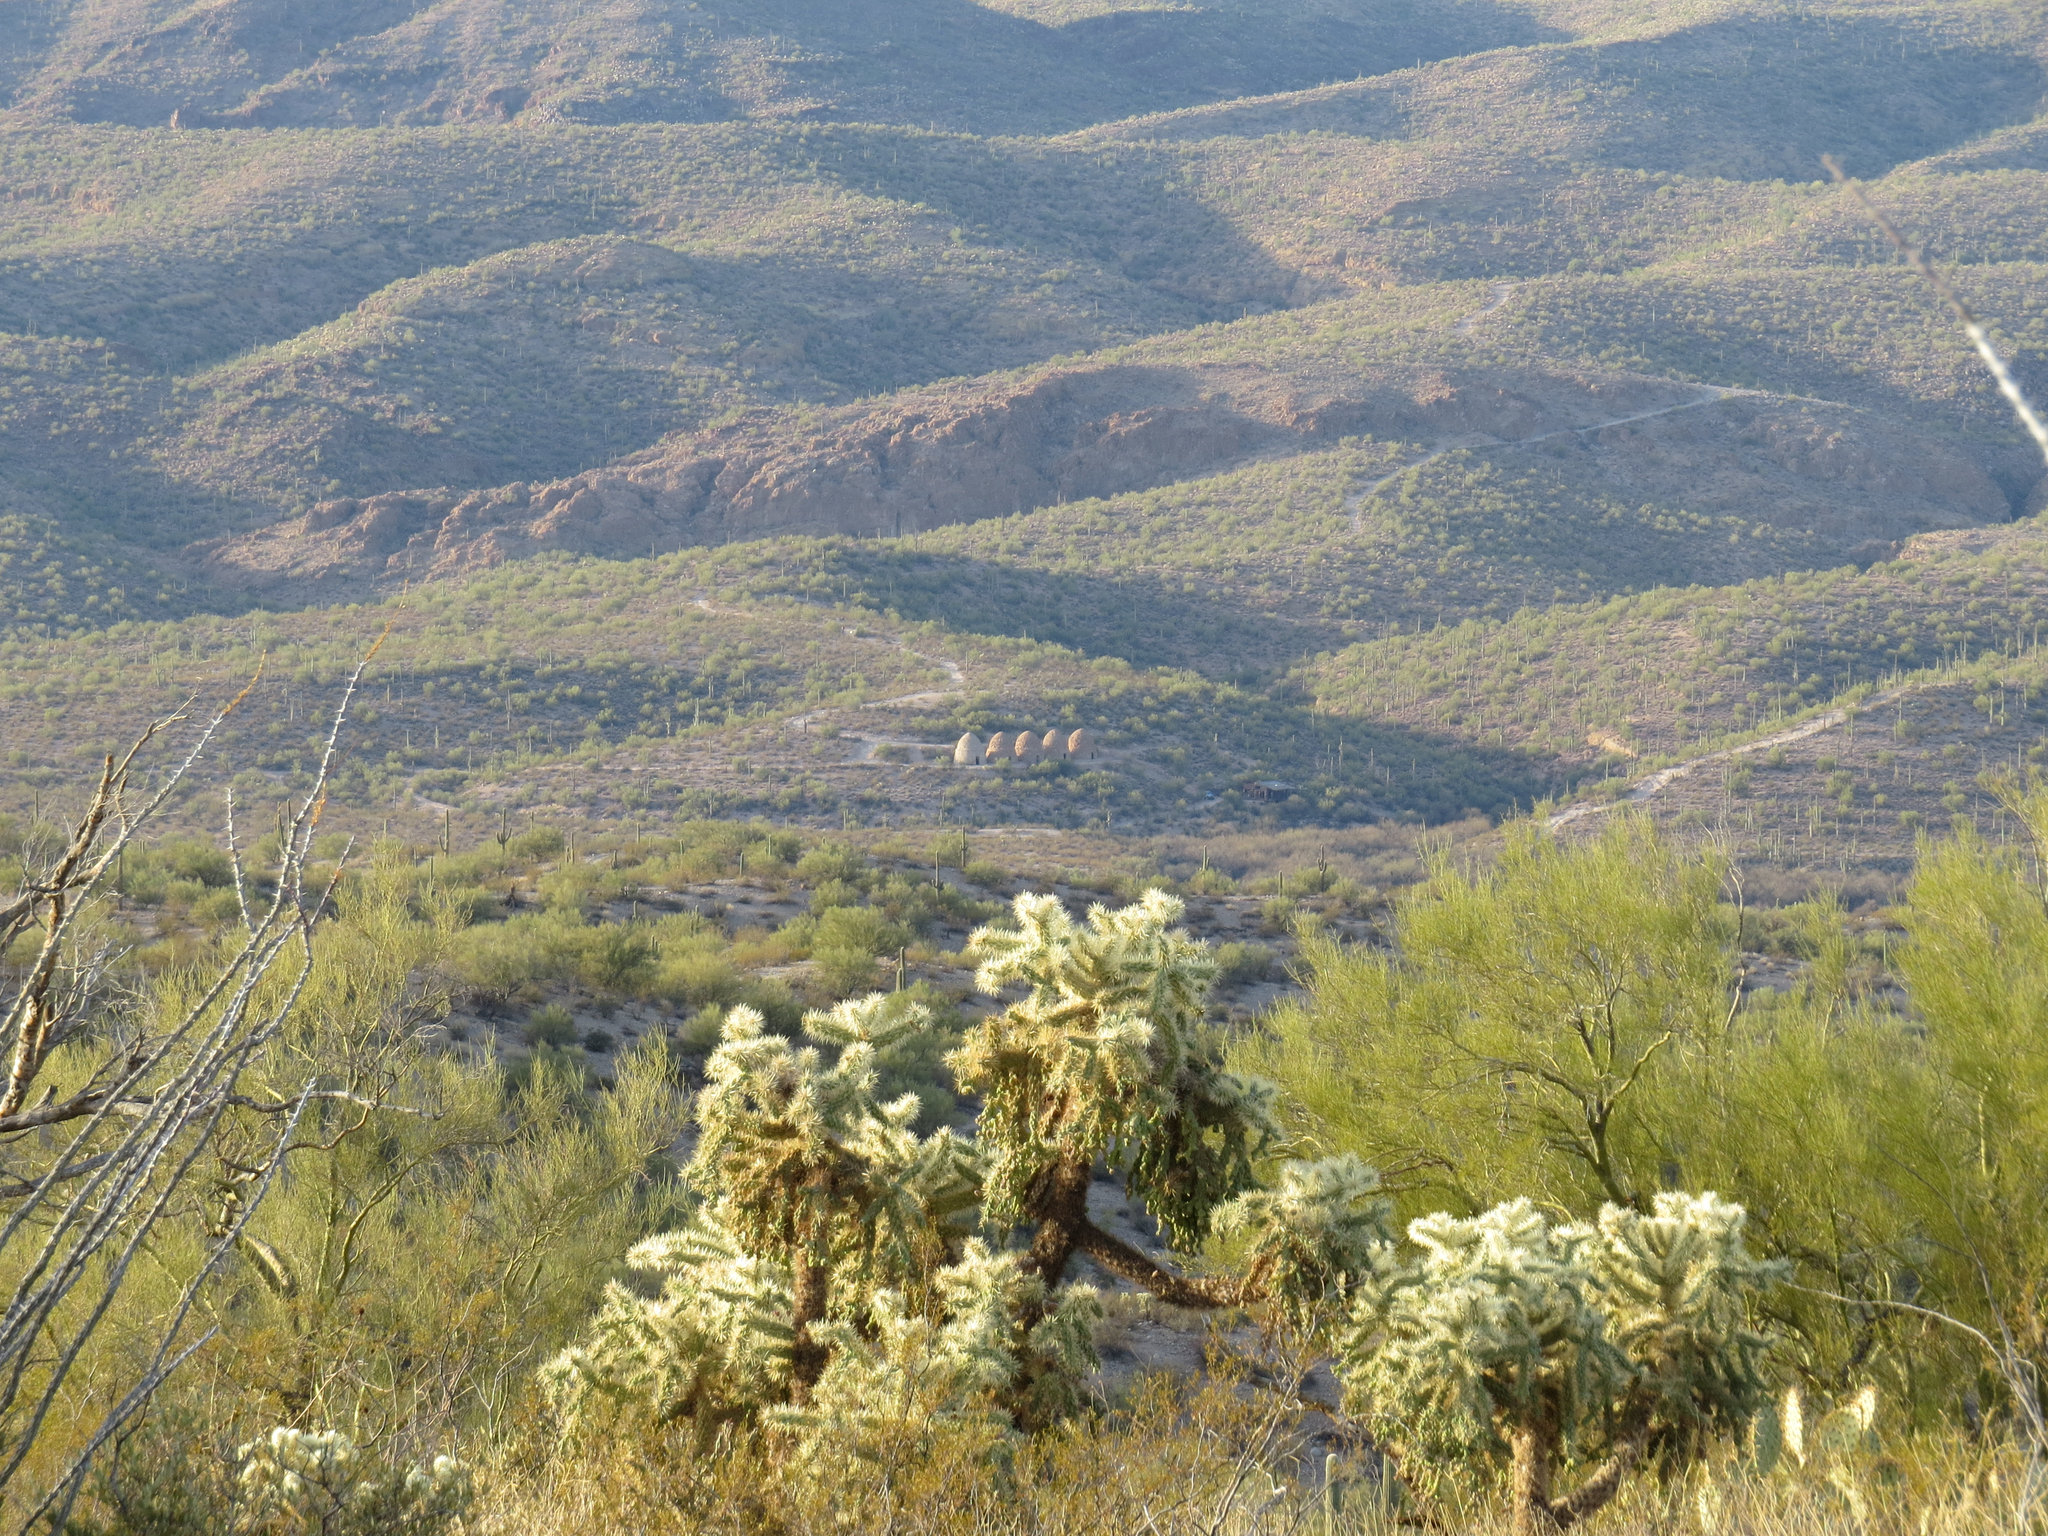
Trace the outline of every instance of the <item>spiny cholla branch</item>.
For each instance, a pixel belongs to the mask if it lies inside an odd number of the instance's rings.
[[[35,957],[17,981],[0,1025],[9,1068],[0,1107],[0,1255],[13,1289],[0,1295],[0,1500],[7,1500],[84,1352],[158,1225],[170,1214],[227,1115],[249,1101],[236,1091],[243,1072],[284,1027],[312,972],[312,929],[330,901],[334,885],[308,893],[306,874],[350,703],[382,637],[349,675],[310,790],[285,827],[276,885],[266,904],[253,902],[235,854],[243,922],[239,941],[198,996],[175,1017],[128,1026],[116,1037],[100,993],[113,955],[83,943],[85,918],[104,897],[124,849],[166,804],[256,682],[216,712],[154,792],[136,804],[130,788],[140,756],[155,737],[187,717],[183,709],[150,724],[124,755],[107,758],[94,795],[63,849],[0,906],[0,954],[31,929],[42,933]],[[93,1455],[207,1337],[186,1338],[187,1323],[202,1287],[242,1233],[317,1089],[311,1082],[276,1120],[275,1141],[237,1221],[216,1235],[158,1335],[66,1471],[42,1492],[25,1525],[63,1527]],[[107,1050],[78,1087],[31,1102],[58,1048],[106,1030]],[[61,1125],[67,1139],[52,1148],[51,1131]]]
[[[1839,185],[1843,186],[1904,258],[1922,276],[1927,279],[1955,315],[2007,401],[2048,461],[2048,426],[2038,414],[1989,337],[1988,332],[1944,274],[1931,263],[1922,248],[1911,245],[1890,218],[1867,196],[1859,184],[1848,177],[1833,155],[1823,155],[1822,162]]]

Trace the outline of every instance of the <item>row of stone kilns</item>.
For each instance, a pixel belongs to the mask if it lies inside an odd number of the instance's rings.
[[[964,734],[955,746],[954,757],[955,764],[972,766],[991,765],[1007,760],[1024,761],[1068,758],[1080,761],[1095,760],[1099,750],[1096,735],[1084,727],[1067,733],[1049,729],[1041,736],[1027,730],[1014,734],[998,731],[984,744],[975,733]]]

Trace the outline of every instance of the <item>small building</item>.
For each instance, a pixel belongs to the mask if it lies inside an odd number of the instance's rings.
[[[1256,780],[1247,782],[1240,787],[1247,800],[1262,803],[1284,798],[1293,792],[1295,786],[1285,780]]]
[[[964,733],[955,745],[953,759],[956,765],[971,766],[981,765],[984,760],[980,738],[974,733]]]
[[[1029,762],[1037,760],[1040,755],[1039,737],[1029,730],[1018,732],[1013,748],[1014,757],[1021,762]]]
[[[1067,739],[1067,757],[1077,761],[1093,761],[1099,756],[1099,745],[1095,734],[1086,728],[1080,728],[1073,731]]]
[[[1009,733],[998,731],[989,739],[985,754],[985,760],[992,765],[1010,757],[1014,749],[1014,743]]]
[[[1060,759],[1066,756],[1066,735],[1056,729],[1049,729],[1044,734],[1041,744],[1041,753],[1047,759]]]

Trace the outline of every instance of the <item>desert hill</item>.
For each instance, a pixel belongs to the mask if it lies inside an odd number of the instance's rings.
[[[84,0],[17,24],[9,74],[17,109],[83,121],[149,126],[334,127],[475,122],[703,122],[762,116],[925,123],[984,133],[1038,132],[1205,101],[1275,91],[1558,34],[1519,8],[1483,2],[1365,7],[1308,3],[1190,7],[1025,3],[1004,7],[953,0],[836,4],[767,0],[715,5],[509,5],[500,0],[337,0],[314,19],[274,0],[237,0],[200,9],[123,0]]]
[[[331,676],[351,637],[393,616],[429,713],[364,723],[366,801],[486,811],[507,798],[851,815],[1184,825],[1486,816],[1796,725],[1850,690],[2027,651],[2043,468],[1942,308],[1817,164],[1832,151],[1947,262],[2029,387],[2047,386],[2043,19],[2029,6],[1786,4],[1122,5],[1106,0],[914,5],[355,3],[320,8],[76,0],[0,17],[0,614],[12,784],[25,793],[184,675],[224,678],[271,642],[302,689]],[[1113,734],[1107,767],[948,777],[934,755],[956,734],[1044,716]],[[280,788],[302,771],[298,692],[249,772]],[[52,675],[99,679],[75,718],[45,719]]]

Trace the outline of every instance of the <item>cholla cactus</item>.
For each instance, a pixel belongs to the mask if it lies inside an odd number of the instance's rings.
[[[801,1395],[825,1367],[826,1347],[812,1330],[833,1313],[833,1277],[842,1280],[841,1309],[862,1305],[876,1288],[893,1284],[920,1294],[931,1272],[948,1258],[947,1221],[975,1204],[976,1186],[970,1150],[947,1130],[922,1140],[911,1129],[920,1105],[913,1093],[885,1105],[875,1099],[877,1050],[930,1024],[924,1008],[877,995],[806,1017],[806,1030],[818,1043],[839,1047],[829,1066],[816,1046],[799,1047],[763,1031],[763,1020],[752,1008],[735,1008],[725,1021],[721,1044],[710,1059],[698,1114],[702,1134],[689,1171],[692,1182],[709,1201],[715,1222],[750,1254],[788,1265],[792,1302],[791,1379]]]
[[[1525,1198],[1468,1219],[1440,1213],[1411,1222],[1409,1236],[1422,1252],[1406,1265],[1389,1265],[1359,1288],[1354,1332],[1346,1342],[1347,1390],[1408,1446],[1438,1459],[1508,1449],[1511,1438],[1528,1427],[1546,1429],[1551,1441],[1587,1417],[1629,1378],[1626,1361],[1607,1337],[1605,1318],[1594,1302],[1594,1282],[1583,1261],[1583,1234],[1555,1227]]]
[[[801,1433],[800,1450],[807,1460],[850,1463],[892,1455],[927,1457],[944,1441],[972,1455],[992,1452],[1013,1437],[1016,1425],[1049,1422],[1071,1411],[1080,1379],[1097,1364],[1091,1330],[1101,1311],[1093,1290],[1068,1286],[1050,1303],[1042,1281],[1024,1271],[1016,1253],[994,1253],[978,1240],[969,1242],[961,1260],[935,1276],[944,1321],[913,1311],[897,1291],[880,1292],[869,1309],[870,1334],[843,1322],[827,1325],[834,1351],[809,1407],[780,1411],[774,1421]]]
[[[1215,968],[1205,946],[1176,927],[1185,909],[1177,899],[1153,890],[1136,905],[1113,911],[1098,905],[1079,926],[1053,896],[1019,895],[1014,904],[1015,929],[983,928],[968,945],[981,959],[976,982],[991,995],[1018,981],[1029,987],[1025,998],[982,1022],[951,1060],[960,1083],[985,1097],[977,1136],[986,1167],[984,1209],[995,1221],[1036,1225],[1029,1266],[1056,1283],[1075,1249],[1084,1249],[1117,1273],[1159,1289],[1171,1281],[1148,1260],[1091,1225],[1086,1214],[1087,1185],[1098,1158],[1124,1170],[1130,1188],[1182,1249],[1199,1247],[1218,1205],[1256,1186],[1252,1158],[1277,1133],[1271,1085],[1224,1072],[1207,1036],[1201,1012]],[[1225,1299],[1219,1289],[1183,1281],[1173,1299],[1196,1302]]]
[[[1354,1329],[1343,1347],[1347,1392],[1370,1411],[1383,1435],[1411,1456],[1442,1463],[1488,1452],[1510,1457],[1515,1522],[1523,1536],[1565,1528],[1607,1503],[1656,1437],[1681,1454],[1697,1448],[1700,1431],[1741,1431],[1764,1400],[1760,1364],[1770,1341],[1746,1325],[1749,1298],[1783,1271],[1748,1254],[1742,1243],[1743,1211],[1713,1196],[1659,1195],[1649,1216],[1609,1205],[1595,1225],[1554,1226],[1526,1199],[1468,1219],[1439,1214],[1412,1222],[1408,1233],[1422,1252],[1405,1264],[1385,1263],[1359,1290]],[[1569,1496],[1551,1493],[1555,1464],[1567,1453],[1580,1460],[1605,1458]]]
[[[661,1287],[651,1299],[616,1280],[610,1284],[584,1343],[563,1351],[541,1371],[542,1386],[570,1429],[588,1427],[598,1406],[644,1415],[656,1424],[690,1419],[701,1441],[721,1423],[746,1418],[788,1396],[793,1307],[787,1267],[748,1256],[707,1217],[689,1227],[639,1243],[627,1255],[627,1266]]]
[[[1071,1410],[1093,1358],[1094,1293],[1060,1283],[1077,1247],[1170,1300],[1201,1306],[1275,1296],[1303,1317],[1362,1273],[1387,1239],[1376,1176],[1353,1158],[1288,1169],[1273,1192],[1257,1191],[1251,1159],[1274,1133],[1271,1087],[1222,1072],[1203,1027],[1202,1006],[1214,968],[1204,947],[1176,928],[1181,904],[1157,892],[1121,912],[1098,908],[1079,926],[1050,897],[1019,897],[1016,929],[975,935],[985,989],[1026,981],[1030,995],[977,1027],[952,1060],[962,1084],[986,1095],[976,1141],[913,1133],[918,1100],[877,1101],[875,1052],[930,1022],[922,1007],[876,995],[807,1017],[808,1046],[768,1035],[757,1012],[734,1009],[709,1064],[689,1178],[706,1203],[691,1229],[642,1244],[630,1259],[661,1292],[613,1284],[587,1339],[546,1367],[548,1391],[572,1428],[606,1403],[664,1421],[692,1418],[701,1434],[726,1421],[764,1417],[797,1430],[818,1456],[900,1434],[982,1436],[1048,1422]],[[1087,1185],[1101,1159],[1115,1165],[1183,1247],[1201,1242],[1220,1207],[1250,1241],[1247,1276],[1184,1278],[1095,1227],[1087,1218]],[[1027,1223],[1035,1228],[1029,1252],[999,1254],[969,1238],[962,1218],[976,1206],[998,1234]]]
[[[1640,1390],[1655,1397],[1651,1410],[1665,1431],[1743,1434],[1768,1403],[1769,1387],[1761,1368],[1773,1340],[1748,1324],[1750,1297],[1784,1278],[1790,1266],[1751,1255],[1744,1244],[1746,1211],[1710,1191],[1697,1195],[1674,1192],[1656,1194],[1650,1215],[1611,1205],[1603,1209],[1585,1249],[1613,1340],[1637,1365]]]
[[[1246,1236],[1244,1288],[1277,1301],[1297,1324],[1307,1324],[1322,1307],[1344,1302],[1346,1281],[1367,1274],[1391,1244],[1391,1202],[1378,1196],[1380,1174],[1353,1155],[1347,1154],[1312,1163],[1292,1163],[1283,1168],[1276,1188],[1246,1192],[1218,1210],[1214,1221],[1218,1231]]]
[[[259,1530],[293,1534],[318,1532],[323,1536],[426,1536],[446,1530],[468,1507],[474,1494],[468,1468],[451,1456],[437,1456],[430,1466],[410,1468],[402,1477],[365,1454],[339,1430],[308,1431],[279,1426],[266,1437],[240,1446],[240,1490],[245,1512]]]
[[[243,1465],[239,1480],[245,1496],[257,1507],[317,1516],[326,1509],[344,1507],[363,1484],[358,1450],[349,1438],[337,1431],[311,1432],[279,1425],[266,1438],[246,1444],[237,1451]]]

